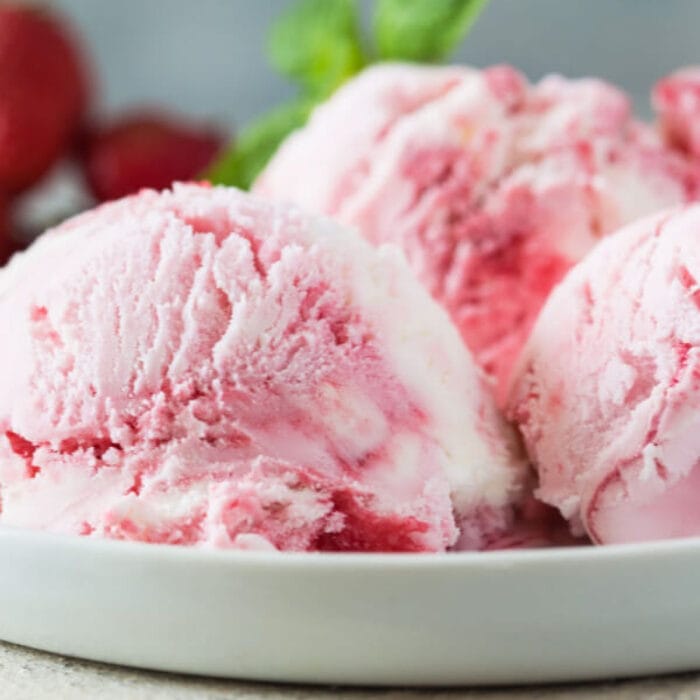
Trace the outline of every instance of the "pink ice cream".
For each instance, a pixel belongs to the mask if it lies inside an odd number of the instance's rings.
[[[427,289],[448,311],[479,363],[496,379],[501,398],[510,369],[553,285],[606,234],[634,218],[687,199],[692,193],[691,171],[685,158],[667,148],[655,131],[632,119],[627,98],[612,86],[594,79],[571,81],[552,76],[533,86],[511,67],[495,67],[481,72],[464,67],[429,67],[385,65],[367,70],[314,112],[307,127],[288,138],[257,182],[255,190],[329,214],[359,229],[371,243],[397,242]]]
[[[271,204],[232,189],[187,185],[160,194],[148,191],[81,215],[50,231],[0,273],[0,436],[0,524],[124,539],[224,547],[274,547],[287,550],[441,551],[457,543],[472,548],[486,546],[506,530],[522,474],[510,430],[495,410],[458,335],[444,312],[427,295],[395,250],[373,247],[328,220],[309,218],[292,207]]]
[[[672,145],[694,157],[700,157],[700,67],[696,66],[681,69],[664,78],[655,86],[653,94],[653,103],[659,118],[659,124],[664,135]]]
[[[517,368],[509,404],[539,473],[539,498],[559,508],[578,531],[584,528],[596,543],[615,543],[700,535],[700,204],[638,221],[605,240],[556,287],[540,316]]]

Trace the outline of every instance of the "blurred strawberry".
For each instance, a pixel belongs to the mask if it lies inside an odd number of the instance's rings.
[[[14,236],[14,229],[12,221],[10,200],[7,196],[0,194],[0,266],[4,265],[13,254],[24,247]]]
[[[185,181],[200,177],[202,173],[220,152],[227,142],[223,134],[206,127],[189,123],[165,114],[152,112],[142,112],[125,116],[113,123],[88,134],[82,155],[86,179],[94,195],[101,201],[118,198],[146,187],[158,189],[163,189],[175,181]]]
[[[10,237],[3,237],[0,241],[0,267],[5,265],[9,260],[13,254],[25,248],[26,246],[16,241]]]
[[[88,79],[82,55],[69,30],[53,15],[45,11],[17,3],[0,3],[0,188],[9,193],[19,192],[37,181],[51,166],[67,147],[81,121],[88,101]]]

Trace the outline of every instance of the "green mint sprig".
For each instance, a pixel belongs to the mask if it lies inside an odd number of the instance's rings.
[[[362,69],[366,60],[361,43],[356,2],[352,0],[303,0],[294,5],[282,15],[272,27],[268,43],[268,51],[272,65],[281,73],[297,83],[305,95],[323,100],[347,79]]]
[[[461,41],[465,37],[489,0],[393,0],[378,0],[374,20],[374,30],[379,57],[383,60],[404,60],[420,62],[436,62],[444,60],[455,50]]]
[[[212,183],[231,185],[248,189],[287,135],[305,124],[314,106],[328,98],[338,87],[369,64],[384,60],[398,60],[422,62],[436,62],[446,59],[468,32],[489,0],[376,0],[371,40],[363,41],[356,0],[299,0],[274,23],[269,36],[268,51],[272,65],[299,86],[299,98],[273,110],[243,129],[234,143],[217,161],[205,175]]]
[[[290,132],[304,125],[314,104],[303,100],[297,100],[285,104],[269,112],[242,130],[237,139],[216,161],[205,176],[211,183],[236,186],[242,189],[249,189],[256,177],[263,169],[282,142]]]

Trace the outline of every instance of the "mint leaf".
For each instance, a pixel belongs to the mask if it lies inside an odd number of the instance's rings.
[[[445,59],[466,35],[489,0],[378,0],[374,20],[375,39],[380,58],[384,60],[405,60],[421,62],[435,62]]]
[[[300,84],[304,94],[302,98],[278,108],[259,119],[242,131],[237,141],[214,165],[205,176],[213,183],[231,185],[247,190],[289,132],[304,125],[313,106],[330,95],[344,81],[362,68],[365,62],[361,47],[356,0],[299,0],[273,25],[269,45],[271,60],[277,69]]]
[[[349,77],[360,70],[365,63],[359,32],[359,21],[356,2],[352,0],[300,0],[282,15],[273,26],[269,40],[269,53],[272,64],[280,72],[300,84],[306,93],[321,99],[328,96]]]
[[[212,167],[204,177],[214,184],[232,185],[244,189],[248,189],[281,143],[290,132],[304,125],[313,105],[308,100],[299,100],[279,107],[265,115],[242,131],[233,145]]]
[[[326,98],[339,86],[369,62],[362,49],[356,0],[297,0],[273,26],[269,42],[270,60],[280,72],[296,81],[302,89],[303,97],[269,113],[242,131],[234,145],[215,163],[204,177],[216,184],[231,185],[248,189],[287,135],[305,124],[313,106]],[[438,61],[448,55],[466,34],[488,0],[377,0],[374,29],[380,59],[423,61]]]

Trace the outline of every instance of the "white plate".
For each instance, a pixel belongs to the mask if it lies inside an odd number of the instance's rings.
[[[226,552],[84,539],[0,529],[0,639],[93,660],[167,671],[273,681],[404,685],[507,684],[608,678],[700,668],[700,539],[642,545],[443,555],[326,555]]]

